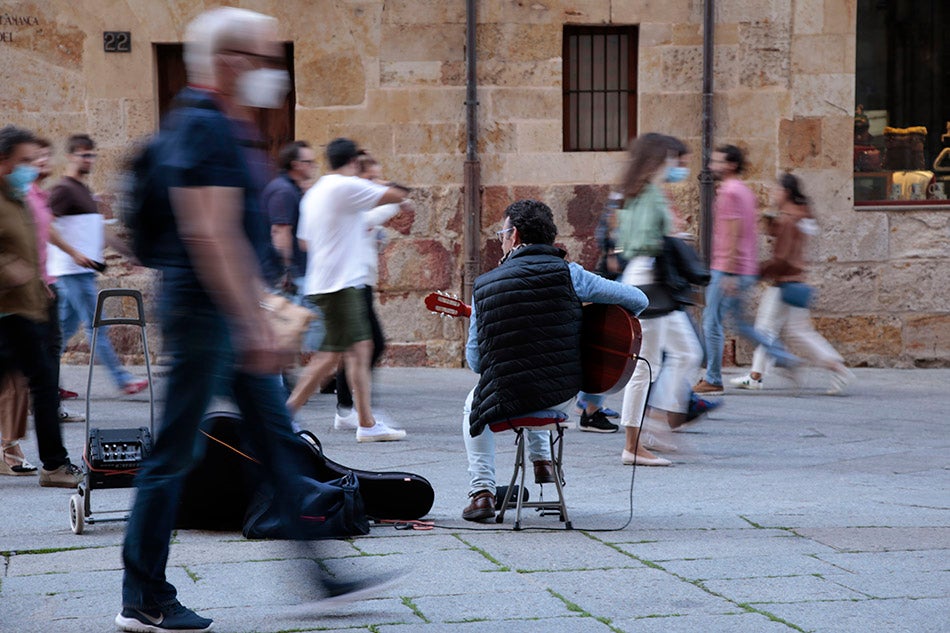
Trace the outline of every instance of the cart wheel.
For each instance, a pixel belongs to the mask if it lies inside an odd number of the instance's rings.
[[[70,497],[69,506],[69,511],[70,525],[73,532],[78,535],[83,534],[84,524],[84,518],[83,499],[79,494],[75,494]]]

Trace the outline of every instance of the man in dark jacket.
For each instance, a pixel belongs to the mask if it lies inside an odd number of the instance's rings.
[[[38,246],[33,216],[24,203],[28,189],[39,172],[31,164],[39,148],[36,137],[26,129],[6,125],[0,131],[0,361],[0,375],[6,369],[17,369],[27,377],[34,405],[34,417],[39,455],[43,465],[39,479],[40,486],[74,488],[83,480],[82,471],[70,461],[63,443],[58,413],[59,399],[56,373],[50,357],[45,350],[51,294],[40,273]]]
[[[466,356],[470,367],[480,374],[479,382],[466,399],[463,422],[463,435],[469,462],[471,503],[462,512],[465,520],[482,521],[493,517],[495,501],[494,438],[485,426],[504,419],[569,410],[581,386],[580,340],[582,302],[618,304],[638,315],[648,304],[641,290],[602,278],[564,259],[566,252],[553,246],[557,230],[550,207],[535,200],[520,200],[506,208],[503,228],[499,231],[504,257],[499,267],[477,278],[474,285],[472,310]],[[554,475],[546,432],[528,432],[528,449],[538,483],[552,482]]]

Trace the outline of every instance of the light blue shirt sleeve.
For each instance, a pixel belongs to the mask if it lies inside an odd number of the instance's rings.
[[[609,280],[585,270],[579,264],[571,262],[569,266],[571,276],[575,291],[579,299],[584,302],[620,305],[634,314],[639,315],[648,305],[648,298],[638,287]]]
[[[471,307],[471,313],[469,321],[469,332],[465,350],[467,363],[474,372],[480,373],[480,357],[478,348],[475,306],[473,301]]]

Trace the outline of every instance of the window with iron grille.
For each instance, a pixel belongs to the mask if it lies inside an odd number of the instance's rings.
[[[612,151],[625,149],[629,139],[636,135],[638,26],[587,26],[565,25],[563,35],[563,126],[565,151]]]

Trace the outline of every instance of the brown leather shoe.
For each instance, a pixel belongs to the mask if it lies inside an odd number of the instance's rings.
[[[709,383],[705,379],[701,379],[692,389],[696,394],[703,395],[720,395],[724,394],[724,388],[722,384],[717,385]]]
[[[487,490],[482,490],[471,495],[472,499],[470,503],[462,512],[462,518],[469,521],[479,522],[494,518],[495,512],[495,496]]]
[[[553,483],[555,482],[555,473],[552,461],[548,460],[541,460],[533,462],[535,482],[538,484]]]

